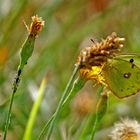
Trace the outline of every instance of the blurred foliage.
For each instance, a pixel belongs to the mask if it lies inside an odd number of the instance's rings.
[[[15,98],[14,105],[12,111],[12,120],[8,134],[8,140],[18,140],[22,139],[32,105],[35,100],[41,80],[48,72],[49,77],[46,93],[39,112],[37,118],[33,131],[33,140],[37,137],[42,127],[49,117],[54,111],[70,76],[79,51],[83,45],[83,43],[85,48],[90,42],[89,38],[95,38],[100,39],[105,37],[114,31],[120,36],[126,38],[126,44],[125,42],[124,53],[133,52],[140,53],[140,30],[139,25],[140,15],[139,11],[140,3],[138,0],[117,0],[119,1],[111,0],[65,0],[20,0],[0,0],[0,24],[1,28],[0,33],[0,131],[3,131],[4,127],[6,113],[8,108],[9,98],[12,91],[12,85],[19,62],[19,55],[20,47],[27,35],[27,32],[22,21],[24,20],[28,24],[32,15],[37,14],[45,19],[45,27],[42,33],[38,37],[36,41],[34,53],[24,70],[22,76],[22,80]],[[55,129],[52,139],[56,140],[78,140],[76,139],[84,140],[88,139],[94,119],[94,108],[92,113],[81,115],[79,114],[78,103],[74,109],[74,105],[70,105],[69,110],[63,111],[64,115],[60,118],[59,122]],[[109,132],[115,121],[124,116],[135,118],[140,122],[140,114],[139,110],[140,106],[139,99],[140,101],[140,95],[138,95],[121,100],[111,94],[109,100],[109,106],[108,111],[101,123],[99,130],[96,135],[96,140],[108,139]],[[91,88],[92,83],[88,82],[82,91],[90,96],[93,101],[91,102],[95,103],[97,99],[96,91],[96,87]],[[81,98],[76,97],[72,103],[76,104],[76,100],[81,100]],[[83,100],[84,106],[90,105]],[[82,107],[81,103],[79,107]]]

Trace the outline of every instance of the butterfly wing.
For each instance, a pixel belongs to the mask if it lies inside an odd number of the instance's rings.
[[[133,63],[138,66],[140,67],[140,54],[136,53],[138,54],[134,53],[136,54],[131,53],[133,54],[129,53],[131,54],[122,54],[115,57],[115,59],[120,59],[125,60],[131,62],[129,61],[133,59],[134,62]]]
[[[124,98],[132,95],[137,93],[140,89],[140,68],[133,64],[128,61],[120,59],[112,59],[107,62],[103,69],[103,73],[105,80],[107,84],[110,89],[114,94],[115,95],[120,98]]]

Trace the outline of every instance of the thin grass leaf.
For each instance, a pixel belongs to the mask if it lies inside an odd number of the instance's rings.
[[[85,83],[87,80],[80,76],[74,81],[74,82],[72,87],[68,95],[66,96],[68,97],[64,100],[63,105],[64,107],[64,105],[69,103],[71,100],[76,94],[85,84]]]
[[[36,117],[40,106],[43,98],[44,96],[46,86],[47,82],[47,78],[45,77],[42,81],[40,86],[38,95],[37,99],[34,104],[32,108],[31,112],[29,116],[29,118],[25,131],[23,138],[23,140],[31,140],[32,138],[32,132],[33,126],[35,122]]]

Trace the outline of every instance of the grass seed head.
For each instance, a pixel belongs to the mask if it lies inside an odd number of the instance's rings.
[[[123,44],[125,40],[126,39],[118,37],[116,33],[114,31],[111,35],[107,36],[107,38],[106,39],[102,39],[102,41],[100,42],[92,42],[92,45],[89,47],[84,48],[80,53],[78,57],[77,64],[79,64],[82,68],[84,67],[88,68],[92,68],[92,66],[101,66],[106,62],[108,58],[111,58],[117,55],[120,51],[123,46]]]
[[[44,19],[43,21],[42,18],[43,17],[38,17],[38,15],[34,15],[36,16],[32,16],[32,21],[30,25],[31,26],[28,26],[25,24],[28,31],[31,36],[36,37],[39,33],[40,32],[41,32],[43,27],[45,23]]]

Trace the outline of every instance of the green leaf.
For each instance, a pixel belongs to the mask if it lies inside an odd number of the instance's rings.
[[[19,70],[23,71],[22,70],[25,64],[27,64],[28,59],[31,57],[34,47],[35,39],[35,37],[34,37],[30,35],[29,35],[27,39],[23,45],[21,50],[20,57],[20,61]]]

